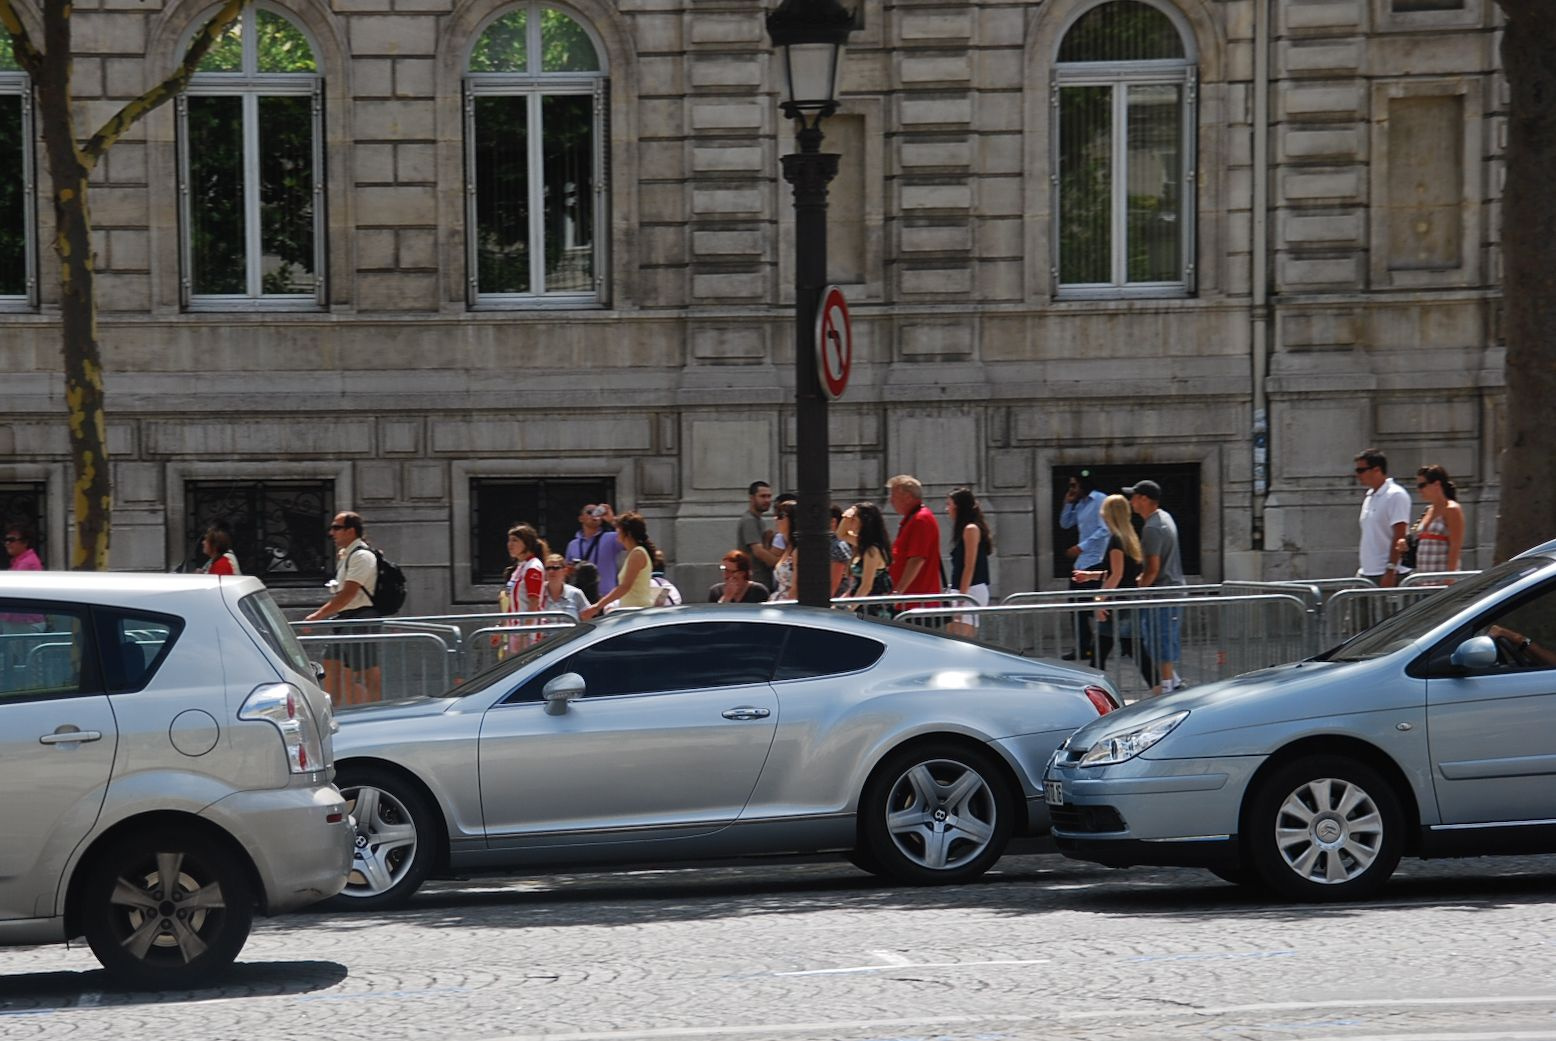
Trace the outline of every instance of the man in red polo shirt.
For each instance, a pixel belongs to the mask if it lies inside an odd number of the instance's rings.
[[[944,592],[944,581],[941,559],[939,526],[933,513],[922,501],[923,485],[911,475],[898,475],[887,481],[891,505],[903,518],[892,548],[891,574],[894,592],[906,594],[930,594]],[[931,604],[913,604],[904,606],[935,606]]]

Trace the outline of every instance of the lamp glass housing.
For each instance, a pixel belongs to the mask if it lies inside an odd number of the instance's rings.
[[[805,110],[829,109],[836,103],[837,71],[841,61],[842,44],[832,42],[790,43],[784,47],[785,63],[789,100],[798,108]]]

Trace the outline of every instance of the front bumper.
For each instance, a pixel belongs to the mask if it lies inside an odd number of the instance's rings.
[[[1045,788],[1056,784],[1062,803],[1049,806],[1057,849],[1069,857],[1115,866],[1147,865],[1219,867],[1236,865],[1239,860],[1239,819],[1244,793],[1263,757],[1226,757],[1211,759],[1150,759],[1143,756],[1112,766],[1082,768],[1067,760],[1067,752],[1056,752],[1045,773]]]
[[[265,914],[276,914],[302,907],[337,894],[344,888],[352,861],[355,836],[343,797],[331,784],[322,784],[234,793],[205,808],[201,814],[239,840],[254,862],[263,890],[263,907]]]

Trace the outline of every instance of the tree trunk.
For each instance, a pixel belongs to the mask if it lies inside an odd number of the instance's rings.
[[[1502,230],[1506,403],[1501,459],[1501,495],[1495,553],[1499,561],[1556,536],[1551,519],[1556,516],[1556,340],[1556,196],[1551,189],[1552,172],[1556,170],[1556,61],[1556,4],[1550,0],[1498,0],[1508,19],[1501,52],[1510,93]]]
[[[62,0],[49,0],[44,11],[45,50],[57,60],[44,62],[38,77],[38,99],[56,220],[55,249],[59,258],[64,382],[74,476],[72,503],[77,534],[71,549],[71,569],[92,571],[108,569],[112,509],[101,352],[97,336],[94,288],[95,276],[87,198],[89,167],[77,147],[71,103],[69,62],[56,58],[70,54],[70,5]]]

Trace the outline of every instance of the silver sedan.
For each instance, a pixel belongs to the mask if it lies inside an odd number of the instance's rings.
[[[1447,588],[1317,658],[1138,704],[1081,729],[1056,753],[1044,779],[1056,843],[1070,857],[1116,865],[1202,865],[1231,881],[1263,885],[1292,900],[1356,899],[1379,891],[1403,855],[1438,857],[1514,852],[1556,852],[1556,544],[1551,543]]]
[[[381,908],[404,902],[428,876],[822,851],[848,853],[860,867],[912,883],[960,882],[976,877],[997,861],[1011,836],[1047,829],[1039,779],[1045,762],[1068,733],[1120,704],[1116,693],[1099,673],[1021,658],[927,631],[826,610],[718,605],[624,613],[578,627],[496,666],[444,695],[344,710],[335,742],[339,786],[353,808],[358,840],[354,872],[337,905]]]

